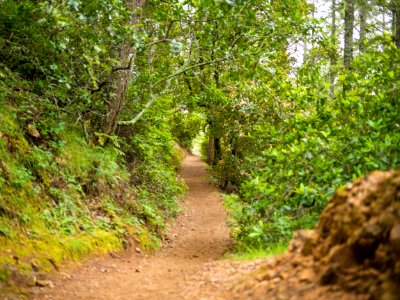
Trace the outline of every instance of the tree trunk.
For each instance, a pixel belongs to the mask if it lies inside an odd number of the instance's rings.
[[[353,38],[354,16],[354,0],[346,0],[345,5],[345,18],[344,23],[345,21],[344,44],[344,67],[349,70],[350,70],[352,61],[353,61]]]
[[[361,2],[360,0],[360,7],[359,16],[360,28],[359,45],[359,49],[360,53],[362,53],[366,51],[365,40],[366,34],[367,14],[367,5],[366,0],[362,0]]]
[[[335,67],[337,62],[336,55],[336,4],[336,0],[332,0],[331,6],[332,16],[331,33],[331,37],[332,43],[335,43],[335,52],[332,51],[330,61],[330,91],[331,97],[334,97],[335,87],[335,82],[336,76]]]
[[[400,48],[400,2],[399,4],[396,0],[395,2],[394,0],[393,15],[394,23],[393,21],[394,42],[396,46],[396,47]]]
[[[207,161],[208,165],[212,166],[213,165],[214,157],[214,139],[210,132],[209,137],[207,149]]]
[[[214,138],[214,156],[213,163],[214,165],[218,163],[221,159],[222,157],[222,153],[221,142],[220,138]]]
[[[304,38],[303,43],[304,47],[303,45],[303,63],[306,63],[307,61],[308,53],[307,38]]]
[[[214,136],[213,139],[213,155],[211,165],[215,165],[221,160],[222,156],[221,141],[220,137]],[[215,58],[214,57],[214,49],[216,49],[216,43],[219,37],[218,36],[218,24],[216,21],[214,24],[214,32],[212,38],[212,45],[211,58],[212,62]],[[212,74],[216,87],[216,88],[220,88],[220,75],[217,66],[215,66],[213,70]]]
[[[111,90],[112,98],[109,104],[108,109],[108,115],[105,121],[104,128],[103,130],[105,134],[110,135],[114,134],[115,130],[117,126],[119,117],[121,113],[124,103],[131,72],[131,66],[130,68],[116,72],[112,79]],[[120,53],[120,59],[121,65],[125,66],[129,64],[129,55],[134,55],[130,46],[124,46]],[[134,58],[130,58],[133,60]]]
[[[392,20],[391,25],[391,32],[393,37],[393,41],[395,42],[396,30],[396,12],[395,8],[391,7]]]
[[[354,4],[355,0],[345,0],[345,8],[344,31],[344,51],[343,55],[344,65],[345,69],[350,70],[353,59],[353,38],[354,16]],[[343,97],[345,97],[346,93],[349,89],[349,85],[345,81],[343,85]]]
[[[125,103],[126,94],[131,74],[132,65],[133,65],[135,56],[135,52],[133,48],[130,44],[126,43],[122,48],[120,52],[120,63],[122,67],[129,66],[129,67],[123,70],[117,71],[112,79],[111,92],[112,98],[108,107],[108,116],[104,123],[103,128],[103,132],[108,135],[114,134],[118,124],[118,120],[122,110]],[[138,9],[144,7],[145,0],[129,0],[125,3],[128,9],[134,12]],[[140,19],[140,14],[136,13],[130,22],[132,26],[136,25]]]
[[[221,160],[222,156],[221,139],[217,137],[214,137],[210,132],[207,149],[207,162],[210,166],[214,166],[215,165]]]

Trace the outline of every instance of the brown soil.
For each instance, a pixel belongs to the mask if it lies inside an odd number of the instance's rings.
[[[226,216],[218,189],[206,181],[207,172],[202,162],[196,156],[188,156],[183,165],[182,175],[189,188],[189,194],[185,197],[183,205],[184,211],[174,224],[165,241],[163,248],[153,256],[148,257],[144,254],[132,253],[128,255],[114,255],[110,257],[100,258],[86,263],[71,272],[61,272],[49,280],[52,287],[36,288],[34,299],[192,299],[187,295],[192,292],[193,288],[188,289],[190,277],[201,272],[209,263],[222,258],[230,242],[228,229],[226,225]],[[200,285],[200,281],[194,284]]]

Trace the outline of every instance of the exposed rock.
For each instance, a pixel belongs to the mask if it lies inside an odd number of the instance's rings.
[[[39,132],[33,124],[29,124],[27,127],[27,131],[29,134],[30,135],[33,137],[40,137],[40,133]]]
[[[35,272],[39,272],[40,270],[39,266],[34,262],[31,262],[31,266],[33,271]]]
[[[400,224],[395,224],[397,225],[393,226],[390,232],[390,235],[389,240],[391,244],[396,251],[399,251],[400,249]]]
[[[15,267],[10,265],[8,265],[4,267],[8,275],[7,280],[10,285],[21,286],[21,287],[34,286],[36,282],[36,275],[33,273],[24,273],[19,270]]]
[[[310,268],[306,268],[308,269],[303,269],[300,273],[298,278],[299,278],[300,281],[307,282],[311,282],[315,281],[315,272]]]
[[[42,287],[48,287],[53,288],[54,286],[53,282],[49,280],[37,280],[36,283],[37,286]]]

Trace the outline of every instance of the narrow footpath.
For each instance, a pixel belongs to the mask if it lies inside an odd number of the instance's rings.
[[[183,201],[183,212],[174,223],[161,250],[148,257],[143,254],[132,253],[123,257],[119,256],[100,258],[88,262],[70,272],[61,272],[52,279],[54,286],[37,290],[33,299],[171,299],[218,299],[216,293],[221,292],[223,278],[228,273],[236,274],[238,270],[231,262],[226,262],[222,259],[229,243],[229,231],[226,224],[226,214],[223,207],[221,196],[217,188],[208,183],[206,179],[207,172],[202,162],[196,156],[188,156],[183,165],[182,175],[189,188],[188,194]],[[221,279],[213,264],[217,263],[221,272]],[[252,265],[245,265],[247,270],[253,269]]]
[[[313,299],[336,300],[356,300],[377,299],[398,300],[400,291],[397,274],[398,255],[394,249],[398,249],[400,239],[398,219],[400,174],[393,171],[384,173],[376,172],[358,180],[334,197],[321,215],[320,221],[313,231],[298,231],[290,243],[288,251],[282,255],[251,261],[238,261],[223,259],[230,241],[225,215],[219,191],[206,181],[206,171],[200,160],[193,156],[187,156],[183,168],[183,176],[190,190],[184,201],[184,211],[173,226],[165,242],[162,250],[149,257],[135,249],[124,257],[119,256],[99,258],[86,263],[72,272],[58,273],[51,281],[53,286],[36,290],[35,299],[91,299],[190,300],[256,300],[263,299],[308,300]],[[364,247],[371,247],[364,241],[374,241],[380,246],[373,259],[357,260],[351,247],[355,245],[336,238],[338,232],[350,236],[348,240],[357,242]],[[352,227],[362,225],[363,230],[356,230],[342,220],[354,220],[358,223]],[[379,231],[374,237],[370,230],[390,225],[393,229]],[[331,234],[327,237],[320,235],[323,226],[329,226]],[[370,219],[364,220],[359,216],[366,216]],[[374,199],[374,205],[370,205],[370,199]],[[390,232],[390,240],[386,232]]]

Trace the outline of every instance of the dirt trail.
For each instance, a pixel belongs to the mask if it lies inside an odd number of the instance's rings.
[[[229,233],[226,223],[226,216],[218,189],[209,184],[205,178],[207,173],[201,161],[196,156],[188,156],[183,165],[182,175],[190,190],[184,201],[184,212],[177,220],[167,238],[162,250],[158,252],[153,256],[146,258],[142,255],[132,254],[123,259],[109,257],[95,260],[84,264],[69,274],[65,273],[58,274],[52,280],[55,287],[38,289],[34,299],[161,299],[212,299],[216,291],[221,291],[221,284],[219,279],[211,278],[204,281],[205,273],[209,273],[215,263],[219,264],[225,276],[225,271],[237,272],[236,267],[232,267],[230,263],[216,260],[221,259],[229,243]],[[253,269],[252,263],[244,269]],[[219,273],[213,271],[211,277]]]
[[[242,262],[221,259],[229,243],[225,212],[217,189],[206,182],[204,165],[195,157],[189,156],[184,163],[183,176],[189,187],[189,193],[185,200],[185,212],[177,221],[162,250],[150,258],[132,254],[124,260],[110,258],[89,262],[71,274],[59,274],[54,280],[54,287],[40,290],[35,299],[158,299],[247,300],[270,299],[324,299],[331,300],[340,299],[349,300],[376,299],[399,300],[400,256],[400,171],[375,172],[352,183],[337,193],[329,202],[314,230],[300,231],[295,234],[285,254],[262,260]]]

